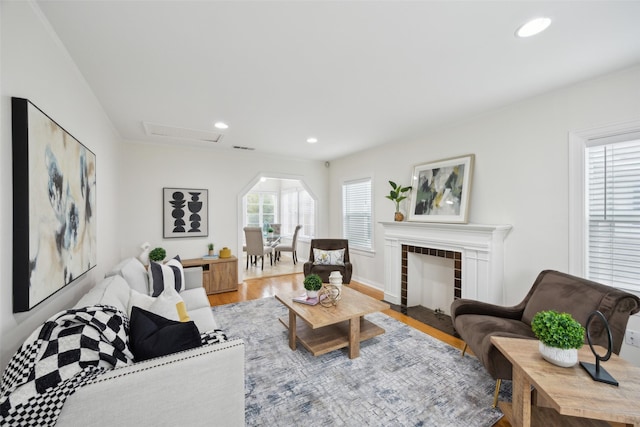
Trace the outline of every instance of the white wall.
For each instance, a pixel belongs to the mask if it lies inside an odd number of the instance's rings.
[[[2,141],[0,150],[0,186],[2,205],[0,220],[1,231],[0,249],[0,368],[3,368],[17,348],[32,331],[49,317],[59,311],[72,305],[118,258],[117,216],[119,200],[117,184],[119,149],[119,140],[104,112],[73,62],[35,6],[27,2],[2,2],[0,4],[0,52],[1,56],[0,81],[0,137]],[[14,236],[12,218],[11,96],[26,98],[30,100],[96,154],[97,164],[97,185],[98,257],[97,268],[64,288],[29,312],[12,314],[12,240],[21,236]]]
[[[341,235],[341,187],[343,180],[373,176],[375,236],[375,257],[351,253],[355,279],[383,289],[384,267],[383,257],[384,241],[383,228],[376,222],[393,220],[394,204],[383,197],[389,192],[388,179],[409,186],[413,165],[471,153],[476,155],[470,206],[470,223],[510,224],[514,227],[505,240],[505,304],[515,304],[522,299],[542,269],[555,269],[567,272],[569,252],[568,215],[568,132],[612,123],[640,118],[640,66],[628,69],[543,95],[464,121],[424,133],[420,137],[401,141],[332,161],[330,184],[330,234]],[[640,328],[640,320],[635,315],[628,327]],[[634,361],[640,365],[640,351],[634,355]]]
[[[328,171],[323,162],[286,159],[248,152],[240,152],[220,149],[200,148],[183,149],[174,147],[133,143],[129,143],[124,146],[120,187],[122,214],[121,226],[118,234],[120,238],[120,256],[138,256],[141,242],[149,241],[153,247],[160,246],[166,248],[168,258],[178,254],[183,258],[198,257],[205,253],[207,243],[212,242],[217,250],[225,246],[230,248],[233,254],[241,258],[242,227],[241,196],[253,186],[261,176],[304,180],[318,200],[319,212],[318,218],[319,236],[327,230]],[[183,238],[163,239],[162,224],[162,187],[193,188],[209,189],[209,236],[200,238]],[[239,261],[239,281],[243,278],[244,266]]]

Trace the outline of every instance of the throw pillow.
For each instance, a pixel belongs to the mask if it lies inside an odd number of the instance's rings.
[[[161,294],[167,285],[175,287],[177,292],[181,292],[184,287],[184,271],[178,255],[164,264],[153,262],[150,263],[148,272],[149,278],[150,295],[155,297]]]
[[[150,296],[137,291],[131,288],[130,293],[129,303],[127,309],[127,314],[131,317],[133,307],[135,306],[143,309],[149,311],[149,309],[156,299]]]
[[[199,331],[193,322],[179,322],[167,319],[146,310],[133,306],[130,322],[130,347],[136,362],[141,361],[174,353],[198,347],[202,345]]]
[[[168,319],[179,321],[180,319],[180,315],[178,307],[179,304],[185,304],[182,298],[169,283],[162,292],[161,294],[156,297],[151,305],[149,306],[148,311]]]
[[[313,249],[314,257],[314,265],[344,265],[344,255],[345,249],[333,250],[323,250],[315,248]]]

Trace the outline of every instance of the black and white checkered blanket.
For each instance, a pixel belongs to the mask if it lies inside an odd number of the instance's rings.
[[[96,305],[88,307],[68,310],[58,313],[33,332],[12,358],[3,375],[0,387],[0,426],[54,426],[66,399],[79,388],[94,381],[102,372],[132,364],[134,358],[128,346],[129,320],[124,313],[111,306]],[[201,333],[202,345],[225,342],[228,338],[220,329]]]
[[[0,387],[0,425],[5,426],[54,426],[66,399],[70,395],[78,388],[94,379],[104,371],[133,363],[133,356],[128,347],[128,319],[125,314],[113,307],[96,305],[77,309],[66,310],[55,315],[33,332],[12,358],[3,375]]]

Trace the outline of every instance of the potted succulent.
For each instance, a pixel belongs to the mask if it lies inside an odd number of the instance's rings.
[[[400,211],[400,202],[406,199],[408,197],[404,194],[412,189],[412,186],[403,187],[399,185],[392,181],[388,181],[392,188],[388,196],[384,196],[395,203],[396,207],[394,218],[395,221],[403,221],[404,215]]]
[[[208,253],[210,256],[214,255],[214,245],[213,243],[209,243],[208,246]]]
[[[322,288],[322,280],[319,275],[315,274],[308,274],[304,279],[303,283],[306,290],[307,296],[309,298],[316,298],[319,290]]]
[[[568,313],[560,313],[554,310],[539,311],[533,318],[531,324],[532,330],[536,336],[540,340],[539,349],[541,354],[544,359],[559,366],[566,367],[574,366],[578,360],[577,350],[584,345],[585,328]]]
[[[149,258],[151,261],[160,262],[166,257],[166,250],[160,247],[157,247],[155,248],[149,252]]]

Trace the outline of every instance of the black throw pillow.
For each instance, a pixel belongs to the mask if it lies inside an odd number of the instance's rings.
[[[187,322],[181,322],[170,320],[135,306],[134,306],[131,313],[130,324],[130,347],[136,362],[141,361],[174,353],[198,347],[202,345],[199,331],[193,321]]]

